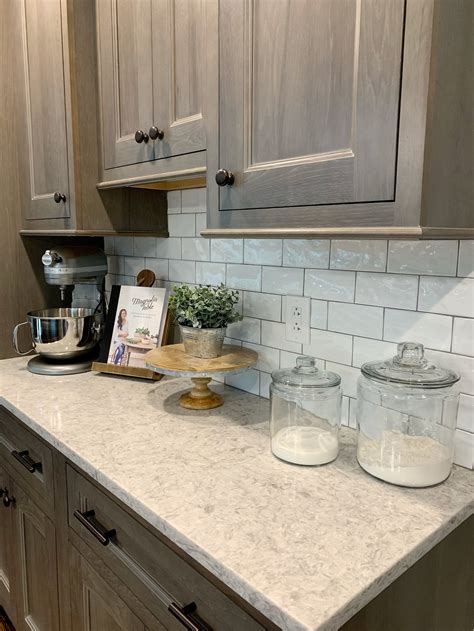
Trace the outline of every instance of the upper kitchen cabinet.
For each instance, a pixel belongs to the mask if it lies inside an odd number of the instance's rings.
[[[431,155],[424,150],[433,106],[447,95],[446,82],[450,83],[452,105],[457,108],[462,98],[460,68],[466,68],[462,51],[469,43],[469,27],[454,18],[449,23],[459,39],[450,54],[451,77],[438,77],[442,70],[436,62],[446,13],[462,13],[461,4],[437,0],[226,0],[210,1],[208,15],[208,146],[207,150],[209,210],[207,236],[230,235],[371,235],[406,236],[466,236],[473,225],[469,198],[454,217],[447,207],[435,217],[430,209],[423,208],[423,179],[431,166]],[[447,187],[451,182],[442,181],[439,164],[437,176],[431,178],[432,185]],[[446,148],[463,140],[444,134]]]
[[[199,177],[205,176],[205,158],[206,140],[203,117],[203,82],[204,70],[205,0],[99,0],[97,4],[98,18],[98,37],[103,147],[103,187],[180,178]]]
[[[12,131],[21,147],[16,158],[22,182],[21,203],[23,213],[22,234],[38,234],[93,235],[146,232],[167,236],[165,193],[127,189],[100,192],[97,187],[101,172],[96,37],[96,8],[94,0],[75,2],[64,0],[16,0],[1,6],[10,27],[6,35],[14,42],[19,53],[12,61],[15,65],[15,83],[12,89],[16,115],[12,121]],[[131,44],[120,60],[126,80],[135,81],[128,92],[127,109],[122,102],[123,125],[130,125],[137,111],[142,116],[142,104],[134,105],[141,91],[151,77],[134,77],[144,54],[136,53],[140,60],[133,58]],[[132,7],[140,3],[129,2],[130,10],[125,19],[141,21],[140,13]],[[140,31],[139,40],[145,40],[144,33]]]

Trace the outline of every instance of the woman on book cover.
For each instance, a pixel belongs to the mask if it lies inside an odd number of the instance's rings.
[[[112,363],[116,365],[120,365],[122,361],[125,350],[125,346],[124,342],[129,334],[127,318],[127,310],[123,308],[120,309],[116,325],[114,331],[114,335],[113,339],[114,347],[112,358]]]

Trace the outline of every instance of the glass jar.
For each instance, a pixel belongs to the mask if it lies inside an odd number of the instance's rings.
[[[337,457],[339,449],[339,436],[342,393],[340,386],[341,379],[338,374],[317,369],[315,358],[305,356],[297,357],[296,367],[292,369],[282,369],[273,372],[270,388],[271,417],[270,424],[272,453],[280,459],[299,465],[321,465],[332,461]]]
[[[452,371],[431,364],[424,357],[423,344],[404,342],[398,345],[398,354],[390,360],[370,362],[363,365],[358,383],[357,406],[357,421],[358,435],[357,458],[361,467],[370,474],[389,483],[411,487],[425,487],[440,483],[449,476],[453,462],[454,442],[459,395],[454,385],[460,377]]]

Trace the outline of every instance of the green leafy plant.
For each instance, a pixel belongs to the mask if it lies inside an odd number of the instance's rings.
[[[173,293],[169,299],[169,307],[178,323],[182,325],[197,328],[214,328],[225,327],[229,324],[241,320],[242,316],[233,308],[240,298],[237,291],[227,289],[222,283],[219,287],[203,286],[192,288],[187,285],[183,285],[173,288]]]
[[[144,327],[140,328],[136,328],[135,330],[135,333],[141,335],[150,337],[150,331],[148,328]]]

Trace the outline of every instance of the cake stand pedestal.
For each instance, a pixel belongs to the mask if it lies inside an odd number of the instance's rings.
[[[145,359],[146,366],[153,371],[167,375],[181,377],[190,377],[194,388],[180,396],[179,403],[184,408],[196,410],[212,409],[223,405],[224,401],[221,395],[209,389],[208,385],[214,375],[226,375],[239,373],[248,369],[256,363],[258,356],[256,352],[250,349],[227,345],[223,345],[223,353],[220,357],[209,359],[196,358],[185,353],[183,344],[175,344],[154,349],[147,353]]]

